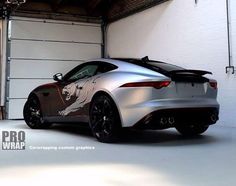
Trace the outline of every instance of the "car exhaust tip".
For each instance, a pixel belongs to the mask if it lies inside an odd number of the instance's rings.
[[[162,125],[166,125],[168,121],[169,120],[165,117],[161,117],[160,120],[160,124]]]
[[[212,114],[210,117],[211,121],[215,123],[218,119],[219,118],[215,115],[217,114]]]
[[[173,117],[169,117],[168,119],[168,123],[171,125],[173,125],[175,122],[175,118]]]
[[[165,126],[169,125],[167,126],[173,126],[173,125],[175,122],[175,118],[173,117],[161,117],[160,120],[160,124],[163,125],[167,125]]]

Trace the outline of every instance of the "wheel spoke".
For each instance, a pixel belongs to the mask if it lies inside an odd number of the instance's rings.
[[[110,133],[105,129],[103,130],[105,134],[109,135]]]
[[[109,103],[108,100],[105,99],[103,103],[103,112],[107,114],[109,111],[110,113],[111,108]]]
[[[93,130],[97,130],[96,131],[101,127],[100,123],[101,125],[102,119],[98,119],[97,122],[96,120],[93,126]]]
[[[36,100],[28,100],[28,105],[26,107],[26,113],[25,118],[31,126],[35,126],[36,124],[40,124],[41,122],[42,115],[41,114],[40,108]]]
[[[110,123],[111,119],[106,116],[108,113],[110,117],[110,111],[109,113],[110,107],[109,103],[107,99],[103,99],[102,101],[97,101],[94,105],[93,109],[92,110],[93,118],[93,122],[92,129],[96,131],[96,133],[99,133],[99,135],[109,135],[110,127]]]

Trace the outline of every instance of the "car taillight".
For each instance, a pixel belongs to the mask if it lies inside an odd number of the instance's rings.
[[[137,82],[127,83],[121,86],[122,87],[152,87],[158,89],[165,87],[166,87],[172,82],[170,81],[156,81],[154,82]]]
[[[217,82],[209,82],[210,86],[215,89],[217,89]]]

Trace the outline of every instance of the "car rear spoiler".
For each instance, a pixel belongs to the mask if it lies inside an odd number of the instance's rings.
[[[185,69],[187,70],[174,70],[167,73],[170,75],[174,75],[184,73],[191,73],[202,76],[208,74],[212,74],[212,72],[200,70],[191,70]]]

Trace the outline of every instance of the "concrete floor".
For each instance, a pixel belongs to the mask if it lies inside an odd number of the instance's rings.
[[[58,125],[48,130],[32,130],[27,127],[23,121],[0,121],[0,129],[9,131],[12,130],[22,130],[26,132],[26,145],[27,149],[23,151],[6,151],[0,150],[0,181],[1,185],[13,186],[17,185],[32,185],[37,186],[53,184],[54,185],[66,185],[70,184],[83,185],[93,185],[100,186],[113,185],[117,186],[123,185],[150,186],[154,185],[167,186],[231,186],[236,185],[236,128],[224,127],[217,125],[213,126],[202,136],[195,138],[182,138],[174,129],[162,131],[128,132],[122,142],[118,144],[103,144],[96,141],[87,129],[74,126],[64,126]],[[87,146],[95,149],[85,150],[35,150],[29,149],[35,147],[82,147]]]

